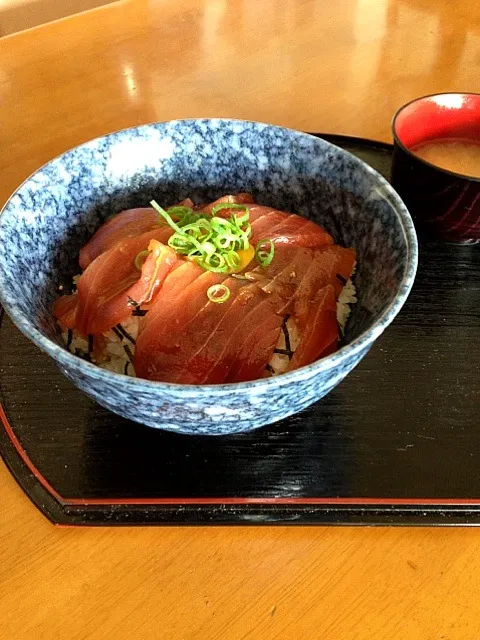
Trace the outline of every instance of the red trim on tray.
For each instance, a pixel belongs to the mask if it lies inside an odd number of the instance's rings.
[[[480,498],[465,499],[447,498],[443,499],[437,498],[364,498],[360,497],[348,498],[337,497],[333,498],[298,498],[294,497],[236,498],[190,498],[186,497],[176,498],[117,498],[113,499],[97,498],[65,498],[58,493],[35,466],[18,440],[9,422],[2,404],[0,402],[0,419],[10,440],[21,459],[29,470],[48,493],[60,503],[67,506],[136,505],[247,505],[261,504],[282,505],[332,505],[336,506],[345,505],[393,505],[427,506],[440,505],[480,505]]]
[[[57,501],[62,502],[64,500],[60,495],[48,482],[38,470],[32,462],[18,440],[11,427],[2,404],[0,402],[0,419],[4,427],[7,434],[20,457],[29,470],[41,484]]]

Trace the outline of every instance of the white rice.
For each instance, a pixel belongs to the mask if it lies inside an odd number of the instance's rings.
[[[135,377],[135,371],[131,359],[136,351],[134,342],[137,338],[140,318],[136,316],[132,316],[115,328],[103,334],[106,344],[105,349],[97,361],[92,354],[90,359],[99,366],[110,371]],[[351,305],[357,303],[356,289],[350,278],[343,288],[337,301],[337,321],[343,337],[346,324],[351,312]],[[70,352],[84,358],[89,358],[89,345],[87,340],[73,333],[69,344],[70,331],[63,331],[62,337]],[[285,372],[292,354],[280,353],[274,353],[272,358],[267,368],[273,376]],[[300,340],[300,337],[295,322],[289,317],[286,323],[291,352],[295,352]],[[286,336],[282,330],[275,350],[287,351]],[[128,337],[122,335],[119,326]],[[78,280],[79,276],[74,277],[74,283]]]
[[[129,358],[134,356],[135,348],[135,344],[129,339],[124,336],[118,331],[110,330],[103,334],[105,341],[105,348],[100,358],[96,359],[94,355],[90,356],[92,362],[105,369],[118,373],[124,374],[135,377],[135,370]],[[89,351],[89,345],[86,339],[73,333],[72,338],[68,347],[70,352],[80,357],[87,358]],[[120,324],[124,331],[135,341],[138,334],[138,325],[139,317],[132,316]],[[62,332],[62,337],[66,345],[68,345],[69,331]]]

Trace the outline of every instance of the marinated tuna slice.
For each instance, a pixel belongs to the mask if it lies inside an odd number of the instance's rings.
[[[149,362],[149,375],[153,379],[174,382],[180,379],[185,383],[198,384],[208,373],[212,366],[211,361],[204,356],[205,347],[212,336],[219,336],[226,330],[219,327],[242,286],[241,281],[223,277],[223,285],[228,287],[230,294],[229,299],[222,303],[209,301],[205,287],[208,283],[202,278],[204,287],[197,287],[196,293],[189,292],[190,299],[195,295],[197,304],[190,304],[188,315],[183,310],[184,302],[178,298],[176,304],[170,307],[170,312],[176,321],[170,323],[171,331],[162,331],[165,320],[162,314],[157,314],[153,320],[148,314],[137,344],[135,363],[136,370],[143,370],[143,357],[145,353]],[[155,351],[154,358],[149,352]],[[148,330],[149,341],[145,335]]]
[[[227,279],[222,283],[229,288],[231,294],[227,303],[210,305],[204,308],[195,320],[197,329],[195,338],[196,348],[192,356],[188,357],[183,372],[181,370],[174,381],[181,380],[193,384],[222,382],[235,361],[239,363],[239,357],[244,342],[252,332],[252,327],[261,323],[268,317],[277,313],[283,304],[277,297],[266,294],[255,284],[240,284],[239,280]],[[249,355],[255,357],[255,350]]]
[[[267,279],[263,285],[265,292],[274,292],[287,299],[292,291],[297,291],[305,277],[309,278],[303,285],[304,289],[300,289],[297,296],[308,302],[311,298],[311,291],[315,292],[329,284],[333,285],[337,297],[353,271],[355,263],[355,251],[351,249],[346,249],[337,245],[329,245],[313,249],[286,245],[277,247],[275,253],[275,260],[266,268],[258,268],[254,271]]]
[[[160,219],[157,213],[152,207],[125,210],[115,215],[104,223],[80,251],[79,258],[79,263],[82,270],[86,269],[91,262],[105,251],[113,247],[116,243],[129,237],[137,236],[163,226],[163,233],[156,238],[165,245],[173,230]],[[190,199],[186,199],[173,206],[183,206],[193,208],[193,203]]]
[[[205,346],[202,353],[203,358],[209,363],[208,371],[200,383],[205,384],[218,384],[226,381],[228,373],[234,368],[238,354],[247,340],[251,337],[252,329],[266,320],[272,313],[276,314],[282,303],[278,298],[272,310],[273,297],[264,293],[255,282],[242,288],[219,326],[220,333],[218,341],[216,335],[211,337],[209,341]],[[231,325],[235,319],[235,325]]]
[[[336,351],[338,338],[338,328],[336,318],[336,301],[333,285],[328,285],[316,293],[314,297],[310,300],[310,304],[300,311],[294,307],[293,314],[301,339],[287,369],[289,371],[312,363],[318,359]]]
[[[69,349],[80,356],[87,351],[91,360],[113,371],[161,382],[193,385],[233,383],[253,380],[294,370],[332,353],[338,348],[339,326],[344,327],[349,304],[355,301],[355,290],[350,279],[355,265],[356,251],[338,246],[326,230],[304,217],[255,203],[248,192],[225,196],[211,203],[196,206],[188,199],[164,210],[153,200],[152,207],[126,210],[107,221],[81,250],[79,261],[84,273],[78,278],[76,294],[59,298],[54,305],[54,311]],[[122,341],[126,334],[131,337],[126,352]]]
[[[210,302],[207,293],[210,287],[222,283],[226,276],[208,271],[202,271],[188,286],[166,297],[160,294],[155,301],[144,320],[142,330],[137,339],[134,364],[137,375],[153,380],[169,381],[170,371],[168,363],[172,361],[170,357],[183,353],[183,347],[190,338],[189,331],[195,331],[195,325],[190,323],[205,306],[216,304]],[[182,360],[179,364],[184,367],[186,361]]]
[[[248,337],[236,354],[235,363],[233,367],[227,375],[225,382],[239,382],[252,380],[264,377],[266,370],[266,366],[270,361],[279,338],[283,321],[282,316],[269,312],[263,322],[252,328]]]
[[[75,319],[78,300],[77,294],[72,294],[68,295],[64,295],[58,298],[54,303],[53,312],[54,315],[64,327],[71,329],[75,328]]]
[[[81,335],[98,334],[105,332],[128,316],[132,312],[131,301],[141,304],[151,300],[178,259],[174,251],[157,240],[162,236],[162,229],[157,229],[138,236],[125,239],[103,253],[89,265],[78,281],[78,300],[75,318],[75,327]],[[140,271],[135,264],[135,259],[140,252],[151,250]]]
[[[226,195],[208,204],[200,205],[194,209],[211,214],[214,207],[220,204],[242,204],[249,205],[253,203],[253,199],[251,195],[247,193],[241,193],[234,195]],[[221,213],[215,214],[224,217],[230,216],[235,209],[230,210],[227,208],[221,209]]]
[[[111,218],[105,223],[98,230],[80,251],[79,258],[79,263],[82,270],[85,270],[92,261],[104,252],[113,247],[116,243],[129,237],[137,236],[154,229],[159,226],[158,215],[152,208],[138,208],[124,211]],[[165,241],[171,234],[172,230],[168,227],[165,227]]]
[[[275,243],[275,245],[286,244],[293,245],[299,247],[308,247],[313,248],[320,247],[324,245],[333,245],[333,238],[323,228],[309,220],[291,213],[282,224],[272,229],[272,231],[266,233],[267,237]]]

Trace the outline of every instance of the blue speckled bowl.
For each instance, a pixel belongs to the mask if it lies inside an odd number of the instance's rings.
[[[296,131],[253,122],[215,119],[211,120],[185,120],[153,124],[117,132],[79,146],[48,163],[26,180],[9,200],[0,216],[0,300],[16,326],[54,360],[67,378],[102,405],[123,416],[146,425],[184,433],[217,435],[248,431],[279,420],[301,410],[325,395],[351,371],[401,309],[412,285],[417,265],[417,242],[410,216],[395,192],[380,175],[352,155],[324,141]],[[349,322],[346,335],[347,345],[331,356],[283,376],[244,383],[210,386],[191,386],[151,382],[105,371],[69,353],[62,345],[51,311],[58,283],[78,273],[77,257],[80,248],[109,215],[131,207],[146,206],[153,197],[165,205],[187,197],[206,202],[226,193],[250,191],[258,202],[305,215],[325,226],[340,244],[355,247],[358,253],[356,280],[359,301]]]

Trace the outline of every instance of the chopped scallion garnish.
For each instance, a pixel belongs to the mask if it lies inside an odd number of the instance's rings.
[[[262,267],[267,267],[272,262],[274,255],[274,243],[269,239],[264,239],[257,243],[255,255],[257,260]]]
[[[147,258],[151,252],[147,250],[142,250],[144,251],[139,252],[135,258],[134,260],[134,264],[136,268],[138,271],[142,271],[143,266]]]
[[[257,245],[257,253],[255,254],[249,242],[253,230],[249,221],[249,210],[246,205],[233,203],[221,203],[213,207],[212,215],[202,212],[195,212],[192,208],[183,206],[172,207],[166,211],[153,200],[150,204],[174,231],[168,241],[168,245],[178,253],[194,261],[204,269],[217,273],[231,274],[240,271],[245,268],[252,258],[257,254],[257,259],[262,266],[268,266],[273,258],[273,243],[266,239]],[[222,210],[235,210],[229,218],[217,217],[216,214]]]
[[[242,210],[246,213],[248,213],[248,207],[242,204],[223,202],[225,203],[220,203],[216,205],[212,208],[212,216],[216,216],[218,212],[225,209],[230,210]]]
[[[211,285],[207,291],[207,296],[211,302],[218,303],[224,303],[230,296],[230,289],[226,285],[222,284]]]

